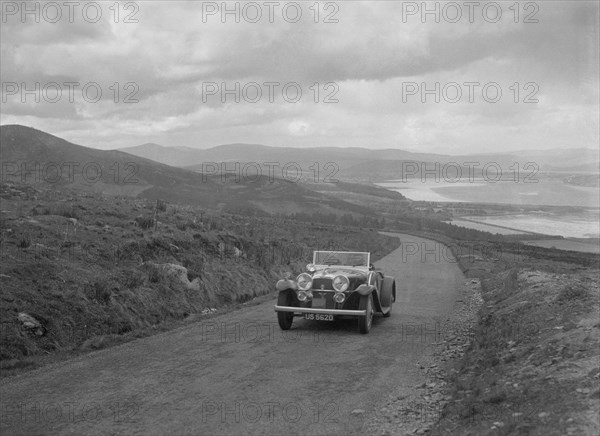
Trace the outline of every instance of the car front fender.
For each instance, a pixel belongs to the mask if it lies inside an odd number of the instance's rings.
[[[296,294],[294,290],[288,288],[278,292],[278,299],[277,306],[288,307],[292,306],[295,307],[299,305],[296,298]]]
[[[286,279],[282,279],[277,282],[276,287],[277,291],[282,291],[288,289],[297,290],[297,284],[294,280]]]
[[[356,292],[357,292],[361,295],[368,295],[375,290],[375,286],[371,285],[363,284],[356,288]]]

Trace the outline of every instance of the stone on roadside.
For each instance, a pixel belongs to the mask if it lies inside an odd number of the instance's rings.
[[[22,324],[24,328],[28,329],[37,336],[41,336],[45,334],[45,329],[39,321],[32,316],[24,312],[20,312],[18,315],[18,319]]]

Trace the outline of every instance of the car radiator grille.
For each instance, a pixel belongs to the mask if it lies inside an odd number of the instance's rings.
[[[327,293],[315,291],[317,292],[313,292],[314,296],[311,302],[311,308],[332,308],[333,306],[332,293],[328,292]]]
[[[313,280],[313,283],[312,288],[315,289],[320,289],[322,288],[328,290],[333,290],[332,283],[332,279],[324,278],[318,278]]]

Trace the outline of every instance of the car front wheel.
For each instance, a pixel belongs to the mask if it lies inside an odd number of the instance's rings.
[[[370,329],[371,329],[374,312],[373,297],[371,292],[369,295],[361,297],[359,305],[359,310],[366,310],[366,316],[359,316],[358,321],[358,325],[360,333],[363,334],[369,333]]]
[[[293,313],[291,312],[283,312],[279,311],[281,312],[277,312],[277,316],[279,325],[282,330],[288,330],[291,328],[293,321]]]
[[[294,316],[293,312],[286,312],[280,311],[276,313],[279,325],[282,330],[289,330],[292,325]],[[278,306],[292,306],[292,298],[290,292],[280,292],[278,296]]]

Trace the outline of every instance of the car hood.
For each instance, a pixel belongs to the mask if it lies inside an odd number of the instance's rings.
[[[343,275],[349,278],[357,277],[358,278],[367,278],[368,272],[359,269],[349,268],[339,268],[335,267],[333,268],[327,268],[315,272],[312,278],[327,278],[332,279],[339,275]]]

